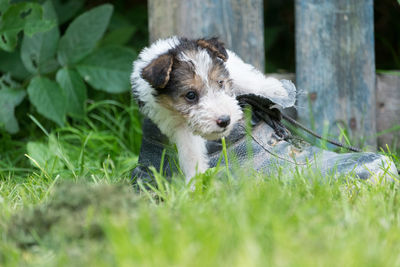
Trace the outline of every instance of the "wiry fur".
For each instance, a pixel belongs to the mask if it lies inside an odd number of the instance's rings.
[[[284,97],[288,95],[280,82],[273,78],[267,78],[260,72],[250,65],[243,62],[235,53],[224,49],[222,44],[215,38],[210,39],[190,40],[183,38],[172,37],[167,39],[157,41],[149,47],[144,49],[134,63],[131,81],[133,88],[133,93],[141,107],[141,111],[155,123],[159,128],[177,147],[180,166],[188,181],[198,172],[204,172],[208,167],[205,142],[228,135],[232,128],[242,118],[242,113],[235,96],[244,93],[254,93],[266,96]],[[196,101],[189,101],[184,95],[190,91],[195,92],[198,97]],[[230,123],[222,127],[217,120],[227,115],[230,119]]]

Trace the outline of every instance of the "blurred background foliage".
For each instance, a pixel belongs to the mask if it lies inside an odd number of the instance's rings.
[[[79,128],[83,124],[88,124],[88,115],[99,120],[105,116],[99,108],[105,103],[115,103],[115,108],[105,107],[118,118],[128,106],[137,118],[130,116],[126,118],[126,123],[135,123],[134,128],[120,137],[128,140],[132,131],[138,135],[125,147],[132,147],[134,153],[138,152],[140,139],[140,121],[136,106],[129,93],[129,74],[132,62],[142,48],[148,44],[147,5],[146,0],[116,1],[92,0],[94,1],[58,0],[37,1],[31,2],[0,0],[0,138],[0,152],[18,149],[26,150],[28,141],[39,139],[50,130],[65,127]],[[295,45],[294,40],[295,30],[294,1],[264,0],[266,72],[277,72],[282,73],[295,71]],[[398,17],[400,6],[397,0],[375,0],[375,24],[376,66],[378,70],[400,69],[400,21]],[[102,130],[90,125],[92,129]]]
[[[400,20],[399,16],[400,12],[400,1],[384,0],[375,1],[375,6],[374,10],[375,14],[375,40],[376,62],[376,68],[379,70],[400,70]]]
[[[33,114],[47,129],[56,126],[61,126],[84,119],[88,102],[109,99],[117,99],[129,104],[130,100],[128,92],[130,88],[129,79],[132,63],[140,49],[148,43],[146,5],[140,2],[127,4],[123,1],[108,3],[104,1],[75,1],[53,0],[31,2],[2,0],[0,27],[0,87],[0,104],[4,104],[0,111],[0,123],[2,129],[18,138],[24,138],[33,121],[26,114]],[[15,118],[13,114],[15,106],[18,106]]]
[[[266,55],[266,72],[295,72],[295,26],[294,1],[268,0],[264,0],[265,49]],[[400,3],[396,0],[376,0],[374,3],[376,66],[377,70],[400,70]]]

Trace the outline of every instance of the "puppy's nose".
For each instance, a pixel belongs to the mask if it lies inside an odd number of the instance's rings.
[[[220,117],[216,120],[216,122],[219,127],[224,128],[228,126],[230,122],[230,116],[226,115],[224,115]]]

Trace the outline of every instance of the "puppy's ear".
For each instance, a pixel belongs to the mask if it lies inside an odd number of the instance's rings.
[[[150,64],[143,69],[141,73],[142,78],[148,82],[156,89],[160,89],[164,88],[167,84],[170,78],[170,73],[172,69],[173,61],[173,55],[169,54],[164,54],[150,62]]]
[[[209,50],[216,56],[220,58],[224,61],[227,61],[228,57],[227,51],[225,50],[224,45],[223,43],[218,40],[218,38],[212,38],[208,39],[199,39],[197,42],[197,44],[201,47],[205,48]]]

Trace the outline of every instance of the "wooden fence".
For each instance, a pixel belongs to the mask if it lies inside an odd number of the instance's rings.
[[[301,121],[318,132],[339,133],[339,128],[346,129],[354,140],[360,140],[371,148],[376,148],[377,142],[381,146],[399,139],[399,131],[377,137],[376,133],[391,128],[396,124],[400,125],[400,76],[388,75],[379,75],[376,80],[375,68],[373,13],[373,0],[295,0],[296,30],[296,85],[299,91],[298,102],[298,114]],[[239,54],[242,58],[260,69],[264,69],[264,47],[263,0],[225,0],[221,1],[209,0],[148,0],[150,40],[176,35],[195,38],[204,37],[219,36],[229,48]]]

